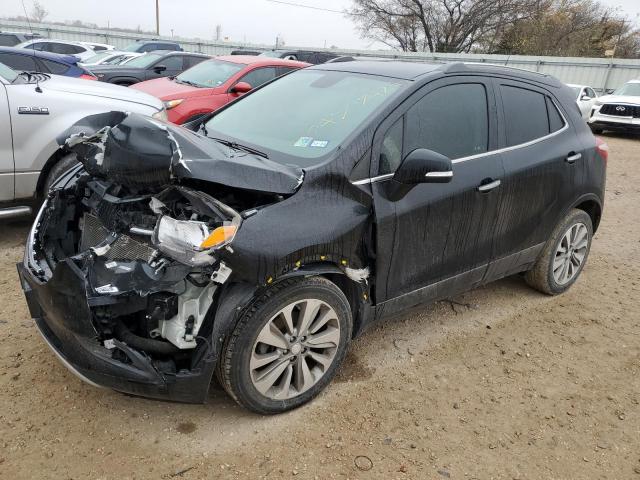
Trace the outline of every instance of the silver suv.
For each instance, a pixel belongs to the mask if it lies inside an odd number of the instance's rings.
[[[166,113],[161,102],[154,97],[135,90],[100,82],[59,76],[24,72],[18,73],[0,63],[0,158],[0,219],[29,214],[34,203],[37,203],[52,182],[75,162],[75,156],[58,146],[56,137],[79,120],[89,115],[113,111],[133,112],[158,118],[166,118]]]

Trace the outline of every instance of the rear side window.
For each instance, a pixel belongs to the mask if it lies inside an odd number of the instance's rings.
[[[176,51],[179,49],[177,44],[169,43],[164,44],[160,43],[161,44],[155,44],[155,46],[157,49],[168,50]]]
[[[506,85],[500,86],[503,104],[507,146],[516,146],[545,136],[561,129],[564,125],[564,121],[555,104],[544,94],[528,89]]]
[[[560,113],[557,108],[553,102],[549,97],[545,97],[547,106],[547,110],[549,122],[549,134],[557,131],[564,127],[564,121]]]
[[[46,59],[38,59],[43,64],[45,68],[49,73],[61,75],[67,72],[69,68],[67,65],[56,62]]]
[[[487,152],[489,127],[487,94],[484,85],[480,84],[469,83],[452,85],[442,87],[429,93],[410,108],[406,115],[405,154],[422,147],[445,155],[451,159],[455,159]]]
[[[184,59],[184,68],[187,69],[200,63],[206,59],[205,57],[195,56],[185,56]]]
[[[27,71],[36,71],[37,69],[33,56],[4,53],[0,53],[0,62],[18,72]]]
[[[72,45],[68,44],[56,43],[52,43],[49,51],[54,53],[68,55],[72,55],[81,53],[85,51],[85,49],[79,46]]]

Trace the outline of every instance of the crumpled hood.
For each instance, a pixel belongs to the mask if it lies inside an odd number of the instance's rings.
[[[55,75],[51,75],[51,78],[45,82],[41,83],[41,88],[45,89],[77,94],[95,96],[133,102],[153,107],[159,110],[162,108],[162,103],[156,98],[145,93],[120,86],[102,82],[94,81],[89,81],[82,79]]]
[[[280,194],[293,194],[301,184],[304,174],[302,169],[283,165],[267,159],[227,147],[209,138],[181,127],[140,115],[114,111],[85,117],[58,137],[58,144],[76,153],[79,159],[90,174],[99,178],[107,178],[114,182],[133,188],[148,189],[164,187],[181,179],[194,179],[217,183],[236,188]]]
[[[633,96],[611,95],[606,95],[597,98],[597,102],[598,101],[604,104],[605,103],[615,103],[640,105],[640,96]]]

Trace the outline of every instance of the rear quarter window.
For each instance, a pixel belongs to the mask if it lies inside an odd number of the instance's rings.
[[[46,59],[38,59],[44,67],[47,72],[54,74],[62,75],[67,72],[69,68],[67,65],[56,62]]]

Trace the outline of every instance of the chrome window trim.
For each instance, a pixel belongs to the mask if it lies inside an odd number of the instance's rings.
[[[462,163],[467,161],[512,151],[518,149],[528,147],[547,140],[560,134],[569,129],[569,123],[561,109],[558,106],[555,100],[550,95],[542,94],[546,97],[550,98],[556,109],[560,115],[565,125],[560,129],[547,135],[529,141],[524,143],[474,155],[451,160],[452,164]],[[395,172],[389,174],[381,175],[350,182],[354,185],[360,185],[369,184],[388,179],[394,176]],[[624,117],[614,117],[615,118],[626,118]]]

